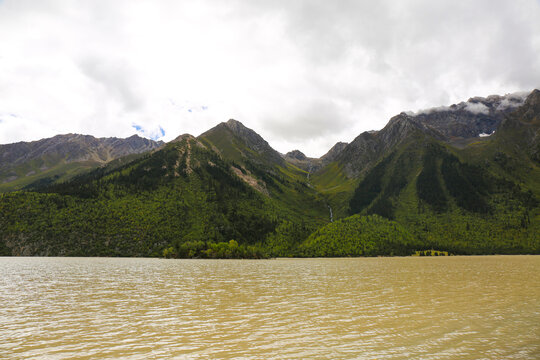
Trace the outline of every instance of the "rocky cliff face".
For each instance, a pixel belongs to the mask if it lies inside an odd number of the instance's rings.
[[[522,152],[528,155],[529,158],[540,165],[540,90],[534,90],[526,99],[523,105],[514,112],[507,115],[500,125],[499,130],[495,135],[496,141],[500,151],[505,150],[509,153],[516,153]]]
[[[348,143],[342,142],[338,142],[324,155],[320,158],[324,164],[330,163],[331,162],[335,160],[343,150],[347,147]]]
[[[440,107],[423,110],[416,113],[407,113],[407,115],[437,131],[446,137],[447,142],[455,138],[468,138],[477,137],[483,134],[490,134],[494,132],[500,124],[505,115],[524,104],[527,93],[516,93],[503,96],[493,95],[486,97],[478,97],[470,98],[467,102],[463,102],[446,107]]]

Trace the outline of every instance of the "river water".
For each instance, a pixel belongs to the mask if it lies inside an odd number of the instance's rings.
[[[97,258],[0,258],[0,358],[5,359],[220,359],[224,358],[270,359],[540,359],[540,256],[488,256],[472,257],[236,260],[176,260]]]

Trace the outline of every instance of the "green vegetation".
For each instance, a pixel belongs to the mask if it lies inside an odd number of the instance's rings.
[[[424,166],[417,179],[416,186],[419,199],[432,206],[435,212],[439,213],[447,211],[448,206],[448,200],[443,189],[438,173],[437,162],[437,157],[441,152],[440,148],[436,146],[429,146],[424,156]]]
[[[200,241],[187,241],[183,243],[178,247],[171,246],[163,250],[163,257],[168,258],[220,258],[231,259],[248,258],[257,259],[266,258],[269,256],[259,248],[255,246],[239,245],[237,241],[231,240],[228,242],[221,242],[217,243]]]
[[[186,135],[156,151],[128,159],[121,159],[64,181],[60,175],[34,182],[22,191],[0,194],[0,255],[123,256],[148,256],[174,258],[261,258],[283,256],[379,256],[405,255],[432,256],[470,254],[540,254],[540,168],[537,145],[538,118],[517,112],[525,119],[508,117],[495,137],[457,149],[418,131],[383,153],[355,179],[347,177],[344,163],[334,162],[307,178],[307,172],[285,161],[251,130],[243,128],[237,123],[222,124],[197,139]],[[333,210],[334,222],[329,224],[329,205]],[[237,133],[247,134],[244,141]]]
[[[461,155],[453,149],[432,140],[421,142],[417,140],[403,145],[388,155],[367,172],[355,191],[350,202],[350,212],[362,215],[376,214],[397,221],[426,247],[455,254],[540,253],[540,210],[538,206],[538,188],[540,177],[532,178],[531,174],[536,172],[534,164],[524,175],[511,179],[503,172],[497,170],[498,164],[485,161],[481,164],[470,164],[459,159]]]
[[[308,237],[301,245],[299,251],[302,256],[319,257],[368,256],[381,256],[410,255],[423,245],[399,224],[377,215],[363,216],[355,215],[327,225],[318,230]]]
[[[40,163],[35,161],[24,165],[23,165],[13,170],[13,173],[18,177],[16,180],[3,183],[1,182],[8,179],[0,179],[0,192],[5,192],[19,190],[25,188],[30,188],[34,185],[38,186],[52,183],[65,181],[77,175],[93,169],[99,166],[101,164],[93,161],[66,163],[61,162],[56,163],[46,170],[41,171],[38,166],[47,166],[48,162]],[[28,174],[34,174],[32,175],[25,176]]]
[[[37,150],[30,147],[23,150],[13,151],[23,154],[30,151],[30,154],[26,154],[30,159],[16,165],[11,165],[8,161],[0,165],[0,193],[25,189],[33,189],[55,183],[65,182],[76,176],[87,172],[102,166],[106,163],[109,168],[121,166],[142,156],[142,154],[136,153],[117,158],[109,162],[112,156],[106,151],[92,151],[91,146],[83,143],[79,143],[73,149],[83,160],[74,161],[66,149],[55,149],[60,152],[45,153],[37,156],[35,152],[43,151],[43,149]],[[81,156],[79,152],[83,152],[87,150],[86,156]],[[119,143],[125,143],[126,141],[119,139]],[[10,155],[5,152],[0,155]],[[41,142],[52,139],[46,139],[39,142]]]
[[[432,250],[427,250],[415,251],[415,253],[411,256],[447,256],[451,255],[447,252],[445,251],[441,251],[430,249]]]
[[[355,191],[350,201],[350,211],[352,214],[359,213],[374,201],[381,192],[383,188],[382,180],[384,177],[386,169],[393,157],[392,153],[376,165],[364,178]]]
[[[291,232],[289,224],[295,223],[293,232],[300,232],[302,239],[324,222],[320,215],[326,216],[326,209],[311,189],[303,196],[297,192],[305,186],[275,169],[265,175],[267,192],[277,195],[269,197],[258,191],[236,176],[232,170],[233,163],[226,161],[193,139],[189,139],[167,145],[164,149],[119,167],[111,168],[105,167],[77,177],[66,183],[50,185],[35,192],[15,192],[0,195],[0,237],[13,254],[29,254],[79,256],[134,256],[213,257],[265,257],[271,254],[265,241],[275,242]],[[280,197],[287,197],[289,201],[280,201]],[[237,243],[237,247],[227,248]]]

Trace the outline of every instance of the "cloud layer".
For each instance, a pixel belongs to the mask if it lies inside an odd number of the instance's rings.
[[[146,131],[145,135],[168,140],[187,132],[197,135],[220,122],[233,117],[257,131],[282,153],[297,147],[310,156],[322,156],[336,141],[350,141],[362,131],[382,128],[390,117],[400,112],[457,103],[473,96],[528,91],[540,86],[540,4],[539,0],[494,1],[482,0],[474,1],[384,0],[375,2],[347,0],[336,2],[319,0],[277,1],[238,0],[227,2],[212,0],[188,1],[158,0],[154,1],[100,0],[76,3],[65,0],[3,0],[0,7],[0,143],[33,140],[61,133],[75,132],[103,136],[128,136],[134,133],[135,124]]]

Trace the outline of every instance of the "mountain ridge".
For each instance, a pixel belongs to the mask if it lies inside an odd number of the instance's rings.
[[[22,142],[0,145],[0,189],[10,189],[10,183],[17,182],[11,189],[13,190],[48,177],[67,179],[71,176],[71,172],[77,173],[88,170],[125,156],[141,154],[158,148],[164,144],[135,135],[125,138],[108,137],[98,138],[90,135],[75,134],[71,133],[29,142]]]
[[[384,128],[375,132],[364,132],[349,144],[339,143],[323,157],[313,160],[297,150],[283,155],[276,151],[259,135],[236,120],[221,123],[197,137],[185,134],[155,150],[141,154],[128,161],[108,164],[64,181],[42,184],[26,191],[0,194],[0,253],[8,255],[43,255],[211,257],[407,255],[430,248],[453,254],[540,253],[540,164],[538,160],[540,132],[540,91],[535,90],[517,107],[504,113],[493,135],[481,137],[479,124],[494,120],[489,118],[448,119],[448,130],[457,123],[470,121],[474,136],[456,146],[455,137],[446,135],[440,124],[440,110],[435,117],[417,117],[402,113],[394,116]],[[380,237],[376,243],[369,241],[372,236]]]

